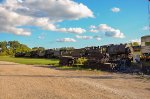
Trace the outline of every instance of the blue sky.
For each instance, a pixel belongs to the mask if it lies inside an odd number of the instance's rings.
[[[0,17],[1,19],[5,18],[4,19],[7,24],[0,22],[0,41],[4,41],[17,40],[22,43],[26,44],[30,47],[38,46],[42,46],[48,48],[72,47],[80,48],[87,46],[97,46],[114,43],[123,43],[131,41],[138,41],[142,35],[149,35],[150,32],[148,31],[147,27],[149,23],[148,16],[148,0],[72,0],[74,1],[68,0],[63,0],[66,1],[65,6],[57,7],[52,7],[54,8],[49,7],[38,9],[38,17],[37,12],[29,11],[35,8],[31,4],[27,2],[28,0],[22,1],[18,0],[8,0],[0,4],[0,15],[7,15],[10,17],[6,18],[4,16]],[[39,19],[39,14],[41,18],[45,18],[50,19],[51,17],[55,17],[50,21],[49,21],[43,25],[36,24]],[[25,35],[29,33],[27,32],[23,33],[17,32],[12,33],[14,29],[8,30],[14,26],[16,28],[22,28],[23,32],[30,30],[30,35]],[[35,22],[30,23],[22,22],[29,17],[30,18],[36,17]],[[57,29],[49,29],[45,28],[50,24],[54,24]],[[28,8],[28,11],[21,13],[19,6]],[[46,3],[33,2],[31,3],[38,4],[36,8],[39,8]],[[59,14],[54,15],[47,13],[49,14],[41,13],[48,11],[53,11],[54,13],[58,12]],[[17,15],[21,15],[17,21],[15,16],[11,16],[13,13],[17,13]],[[82,10],[84,11],[79,10],[75,10],[75,8],[79,8],[83,7],[87,7]],[[65,10],[64,14],[59,12],[62,8],[64,12]],[[82,31],[82,33],[78,31],[73,31],[77,29]],[[96,33],[91,32],[92,29],[96,31]],[[55,0],[44,0],[48,2]],[[2,28],[6,25],[9,28]],[[77,14],[73,12],[74,10],[78,12]],[[113,8],[118,11],[112,11]],[[69,28],[74,28],[73,30],[69,30]],[[67,29],[62,31],[62,27],[63,28]],[[71,8],[66,6],[72,5],[71,6]],[[75,7],[72,7],[75,4],[76,7]],[[90,28],[91,25],[94,28]],[[12,18],[9,22],[8,20]],[[32,12],[32,15],[29,13]],[[56,19],[54,19],[57,18],[57,22]]]

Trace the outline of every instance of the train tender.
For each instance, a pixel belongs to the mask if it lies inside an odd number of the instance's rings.
[[[146,36],[141,37],[141,52],[144,58],[146,59],[150,59],[150,35]]]

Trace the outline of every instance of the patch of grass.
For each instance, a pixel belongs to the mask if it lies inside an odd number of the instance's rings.
[[[71,66],[57,66],[59,69],[64,70],[86,70],[84,68]]]
[[[18,63],[22,64],[33,65],[58,65],[59,64],[59,60],[55,59],[46,59],[32,58],[17,58],[9,56],[0,56],[0,61],[5,61]]]
[[[84,68],[80,65],[70,66],[63,66],[55,65],[55,67],[61,70],[79,70],[90,71],[101,72],[101,70],[96,70],[95,68],[95,70],[88,68]]]
[[[143,65],[148,66],[150,66],[150,62],[143,62]]]

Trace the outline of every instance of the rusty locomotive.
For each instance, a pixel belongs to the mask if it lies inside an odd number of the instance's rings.
[[[88,60],[84,63],[84,67],[89,68],[105,70],[120,69],[124,69],[126,65],[127,66],[130,66],[131,61],[132,57],[132,51],[131,47],[128,47],[127,44],[122,44],[116,45],[110,44],[112,45],[107,45],[95,47],[88,47],[80,49],[76,49],[71,52],[70,51],[71,55],[69,55],[61,56],[60,61],[60,65],[68,65],[69,63],[73,63],[71,64],[72,66],[75,62],[74,61],[79,58],[83,57],[87,59]]]

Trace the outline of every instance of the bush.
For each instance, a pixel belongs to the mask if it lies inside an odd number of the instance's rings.
[[[1,52],[0,55],[1,56],[7,56],[8,55],[6,51],[5,52]]]
[[[80,57],[82,58],[78,58],[75,62],[75,64],[79,65],[83,65],[87,60],[86,58]]]

